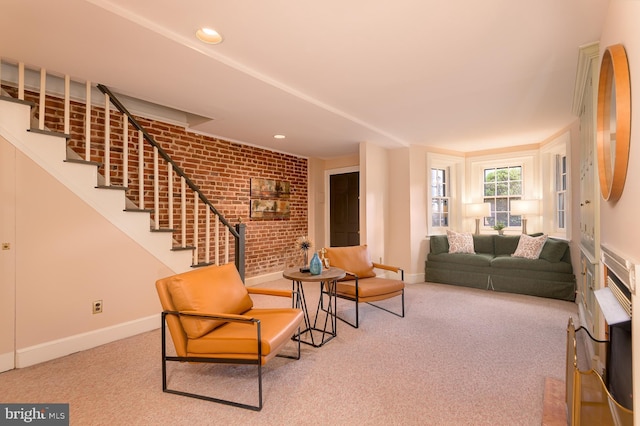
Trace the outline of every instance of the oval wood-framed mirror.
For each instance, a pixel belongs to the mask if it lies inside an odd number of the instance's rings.
[[[628,162],[630,139],[630,132],[631,102],[629,68],[625,48],[620,44],[608,46],[604,53],[601,64],[598,90],[597,111],[597,149],[599,180],[602,197],[609,201],[617,201],[621,196],[626,178]]]

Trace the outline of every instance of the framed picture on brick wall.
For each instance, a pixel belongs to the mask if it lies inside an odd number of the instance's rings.
[[[250,185],[251,188],[250,199],[251,204],[250,209],[250,219],[257,220],[289,219],[291,214],[289,201],[290,195],[290,182],[268,179],[256,178],[252,178]]]

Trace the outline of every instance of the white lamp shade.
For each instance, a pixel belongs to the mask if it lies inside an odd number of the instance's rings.
[[[524,216],[539,215],[540,208],[540,204],[539,200],[511,200],[511,206],[510,213],[513,215],[520,215]]]
[[[465,212],[467,217],[474,217],[479,218],[489,216],[491,215],[491,203],[470,203],[465,205]]]

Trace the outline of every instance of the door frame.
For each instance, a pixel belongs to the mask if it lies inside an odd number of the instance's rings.
[[[335,175],[356,172],[360,173],[360,166],[350,166],[347,167],[332,169],[325,170],[324,185],[325,190],[324,191],[325,196],[324,202],[325,206],[324,217],[324,237],[325,245],[330,246],[330,176]],[[363,206],[359,206],[361,210]],[[360,243],[361,241],[361,235],[360,237]],[[360,187],[359,192],[360,194]]]

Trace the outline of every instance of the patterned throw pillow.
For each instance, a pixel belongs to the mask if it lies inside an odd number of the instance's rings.
[[[547,239],[547,235],[543,235],[538,237],[532,237],[526,234],[522,234],[515,252],[511,255],[514,257],[520,257],[530,259],[538,259],[545,243]]]
[[[449,253],[465,253],[474,254],[474,246],[473,237],[471,233],[458,233],[453,231],[447,230],[447,237],[449,245]]]

